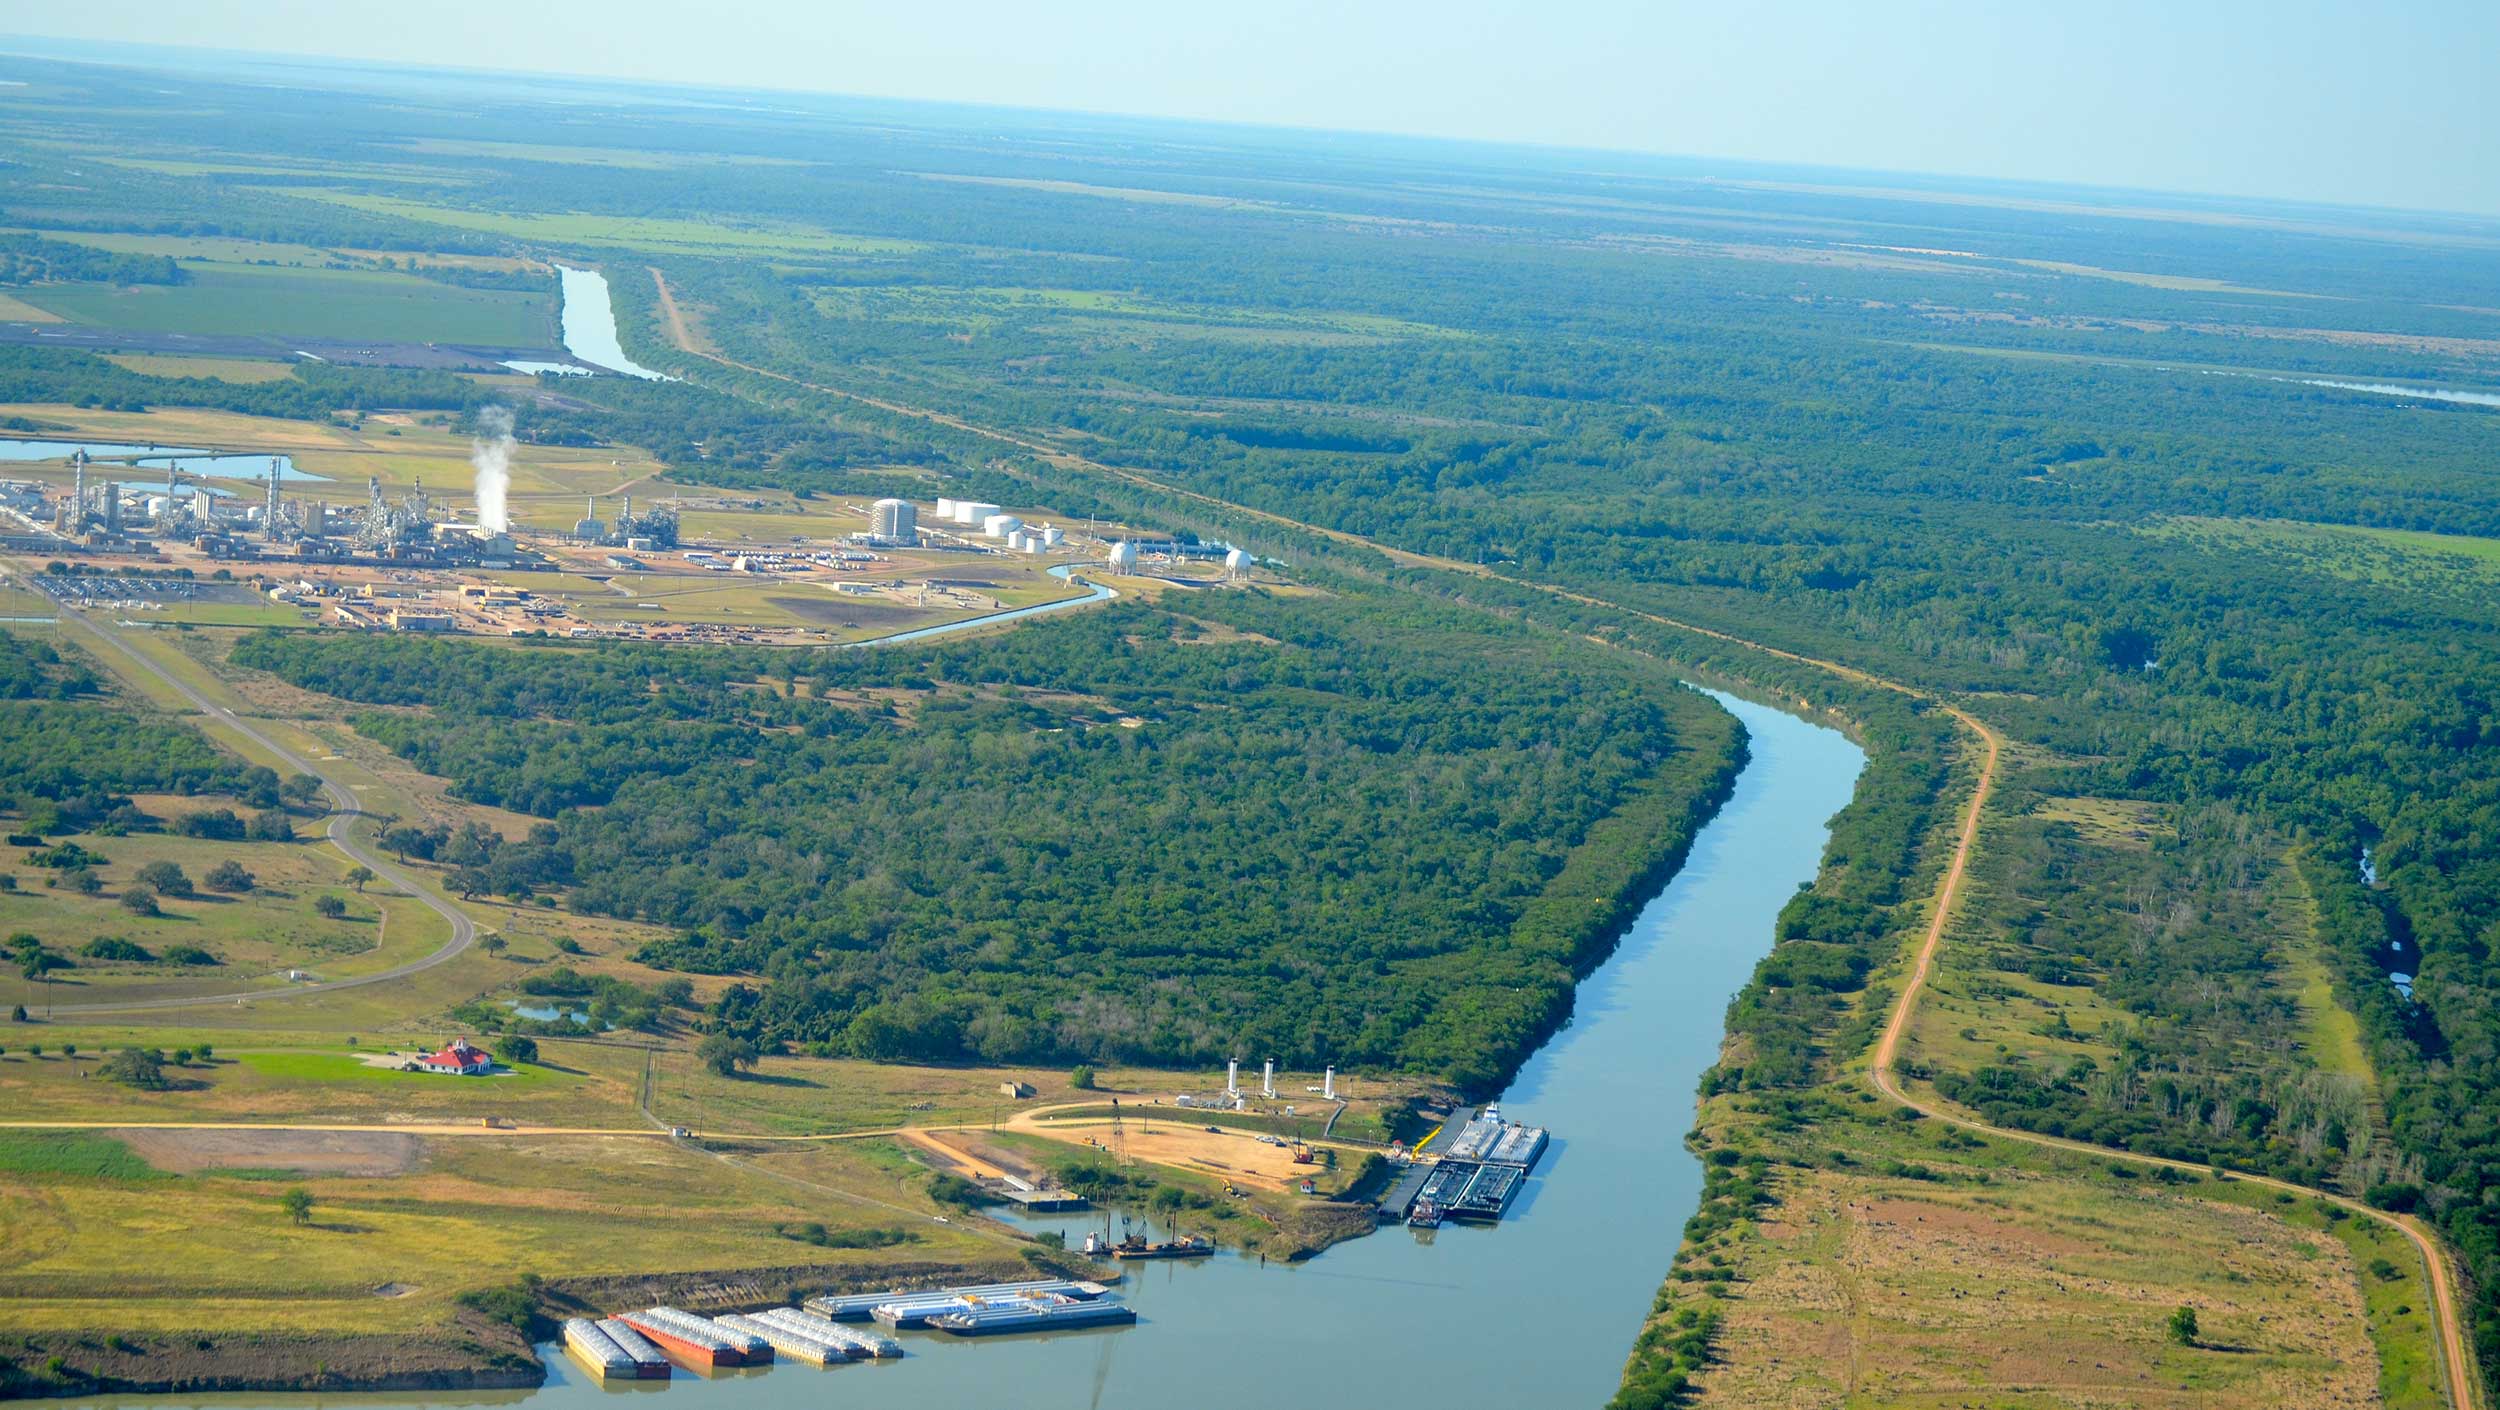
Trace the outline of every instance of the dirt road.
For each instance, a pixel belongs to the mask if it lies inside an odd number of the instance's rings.
[[[1982,767],[1961,822],[1951,863],[1934,899],[1931,921],[1875,1051],[1871,1074],[1876,1089],[1897,1102],[1981,1135],[2083,1151],[2106,1159],[2202,1171],[2205,1167],[1997,1127],[1908,1095],[1898,1082],[1893,1062],[1956,905],[1985,817],[1985,805],[1996,779],[2003,738],[1976,716],[1920,688],[1847,665],[1641,610],[1570,589],[1499,575],[1484,566],[1394,549],[1354,534],[1307,523],[1170,484],[1142,473],[1093,461],[1048,444],[945,414],[802,379],[727,358],[688,337],[665,279],[653,269],[672,335],[681,350],[731,368],[961,431],[1036,454],[1059,466],[1095,473],[1184,501],[1194,502],[1386,555],[1400,564],[1488,578],[1810,667],[1862,686],[1889,691],[1943,708],[1982,749]],[[2321,1198],[2401,1231],[2423,1256],[2432,1288],[2446,1396],[2454,1410],[2481,1410],[2483,1402],[2456,1289],[2458,1279],[2445,1246],[2416,1219],[2380,1211],[2340,1195],[2257,1175],[2229,1172],[2228,1177]]]

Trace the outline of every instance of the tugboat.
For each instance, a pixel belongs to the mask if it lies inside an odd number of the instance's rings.
[[[1410,1227],[1425,1229],[1436,1229],[1443,1223],[1444,1211],[1440,1205],[1430,1200],[1418,1199],[1410,1211],[1407,1222]]]

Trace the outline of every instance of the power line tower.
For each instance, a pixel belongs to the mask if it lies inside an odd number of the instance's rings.
[[[1112,1115],[1110,1141],[1111,1152],[1117,1167],[1126,1168],[1130,1163],[1126,1142],[1126,1134],[1123,1110],[1116,1096],[1112,1101]]]

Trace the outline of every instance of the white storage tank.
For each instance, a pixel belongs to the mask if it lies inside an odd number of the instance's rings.
[[[994,538],[1004,538],[1022,529],[1022,521],[1016,516],[1000,513],[992,513],[981,520],[981,530],[984,536]]]
[[[940,497],[935,502],[934,514],[936,518],[949,520],[953,519],[956,501],[949,497]]]
[[[1064,538],[1063,532],[1055,526],[1045,526],[1041,532],[1041,541],[1046,548],[1054,548],[1060,545]]]
[[[955,502],[951,516],[954,522],[969,525],[979,525],[987,518],[1000,513],[1000,506],[992,503],[959,500]]]
[[[1133,543],[1124,540],[1112,546],[1108,555],[1108,565],[1112,571],[1125,574],[1133,571],[1137,561],[1137,549]]]
[[[1251,556],[1243,549],[1236,547],[1227,552],[1224,562],[1227,572],[1237,576],[1248,571],[1252,561]]]
[[[1045,552],[1047,547],[1039,534],[1028,534],[1023,537],[1022,551],[1037,554]]]

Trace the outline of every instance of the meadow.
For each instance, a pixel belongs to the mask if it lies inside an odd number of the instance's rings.
[[[186,263],[189,279],[180,285],[43,285],[24,290],[22,299],[67,321],[132,332],[267,336],[374,342],[444,343],[538,350],[556,345],[554,294],[463,288],[391,271],[212,263]]]

